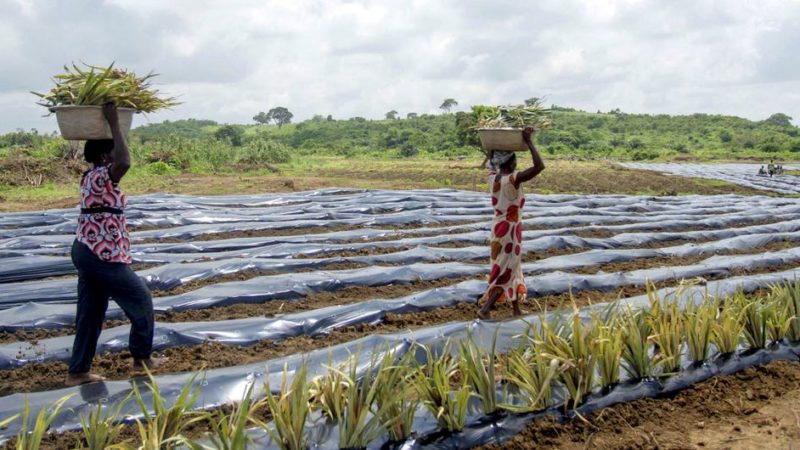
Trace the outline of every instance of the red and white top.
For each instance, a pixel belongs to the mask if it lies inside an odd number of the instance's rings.
[[[115,183],[110,179],[108,166],[98,166],[87,172],[80,183],[80,202],[81,212],[76,233],[76,239],[89,247],[98,258],[106,262],[130,264],[132,259],[129,254],[130,242],[125,217],[123,211],[127,204],[126,198]]]

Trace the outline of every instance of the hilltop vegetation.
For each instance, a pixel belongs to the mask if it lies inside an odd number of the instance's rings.
[[[132,175],[223,174],[297,172],[313,165],[315,170],[333,160],[385,160],[410,158],[444,160],[466,159],[478,164],[481,159],[473,115],[463,112],[434,115],[408,113],[403,119],[395,110],[386,114],[394,119],[370,120],[358,117],[342,120],[320,116],[298,123],[289,123],[291,112],[280,110],[283,120],[276,124],[255,123],[250,125],[220,124],[210,120],[191,119],[142,125],[131,132],[130,145],[135,164]],[[800,159],[800,131],[784,114],[776,114],[764,121],[753,121],[736,117],[700,114],[684,116],[631,114],[618,111],[592,113],[565,108],[552,107],[553,128],[537,133],[536,139],[545,155],[551,158],[591,160],[725,160],[746,159],[763,161],[769,158],[785,161]],[[81,154],[80,145],[71,145],[56,135],[43,135],[35,132],[17,131],[0,136],[0,186],[36,186],[49,182],[68,182],[80,174],[81,164],[73,160]],[[272,109],[269,114],[257,115],[254,119],[263,123],[276,114]]]
[[[683,116],[628,114],[617,111],[606,113],[591,113],[556,107],[552,112],[554,128],[537,133],[537,142],[548,155],[565,158],[635,160],[702,159],[797,159],[800,155],[800,130],[789,122],[755,121],[729,116],[698,114]],[[190,120],[144,125],[133,132],[134,139],[144,146],[179,136],[205,145],[213,141],[226,143],[252,158],[254,152],[269,159],[273,154],[281,162],[280,153],[287,151],[293,155],[307,155],[311,154],[354,157],[376,157],[391,158],[414,157],[451,158],[463,156],[479,156],[477,135],[469,127],[473,124],[468,113],[459,112],[454,114],[432,115],[416,115],[403,119],[369,120],[357,117],[346,120],[334,120],[330,117],[317,116],[307,121],[282,126],[270,125],[221,125],[210,121]],[[254,142],[261,150],[253,150]]]

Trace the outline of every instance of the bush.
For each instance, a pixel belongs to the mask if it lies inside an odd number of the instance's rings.
[[[727,130],[723,130],[719,132],[719,137],[722,142],[727,143],[731,141],[733,137],[731,133]]]
[[[404,143],[400,150],[400,155],[407,158],[416,156],[420,153],[419,152],[418,148],[415,147],[409,143]]]
[[[163,161],[157,161],[146,165],[146,171],[151,174],[156,175],[175,175],[179,173],[179,171],[173,167]]]
[[[651,151],[640,150],[633,153],[631,157],[633,161],[653,160],[659,157],[658,153]]]
[[[250,142],[241,150],[237,159],[238,163],[250,165],[288,163],[291,159],[291,152],[286,146],[278,142],[261,138],[262,139],[256,139]]]
[[[242,145],[242,140],[244,133],[243,129],[241,127],[229,125],[226,125],[219,128],[214,134],[214,135],[217,140],[229,142],[232,146],[238,147]]]
[[[780,147],[775,143],[771,142],[770,142],[762,144],[760,149],[764,152],[769,153],[775,153],[780,151]]]
[[[796,141],[791,144],[790,143],[789,151],[796,153],[800,152],[800,141]]]

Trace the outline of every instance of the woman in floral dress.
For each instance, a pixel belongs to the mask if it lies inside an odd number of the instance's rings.
[[[491,257],[491,266],[489,278],[489,285],[482,299],[483,304],[477,315],[483,319],[490,319],[493,306],[511,300],[514,316],[523,314],[518,303],[525,298],[527,292],[521,267],[523,219],[522,212],[525,202],[522,184],[534,178],[546,168],[541,156],[531,140],[533,128],[527,126],[523,131],[523,136],[532,154],[533,166],[523,171],[516,171],[516,153],[510,152],[492,151],[491,168],[488,181],[491,188],[491,199],[494,212],[490,241]]]
[[[78,272],[78,298],[76,316],[76,332],[65,385],[72,386],[104,380],[102,376],[90,371],[110,298],[114,299],[126,315],[131,324],[129,347],[135,370],[154,369],[162,365],[165,360],[151,356],[154,330],[154,314],[151,294],[145,283],[131,268],[130,243],[124,211],[127,199],[117,185],[130,167],[131,162],[127,143],[120,126],[116,108],[112,103],[103,106],[103,112],[112,132],[113,139],[87,140],[84,149],[84,159],[93,165],[83,176],[80,186],[80,212],[76,233],[71,252],[72,260]]]

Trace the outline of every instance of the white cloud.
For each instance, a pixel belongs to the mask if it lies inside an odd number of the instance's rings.
[[[151,121],[192,117],[245,123],[257,112],[278,105],[287,106],[299,120],[319,113],[341,118],[354,116],[381,117],[386,111],[435,112],[442,98],[455,97],[463,108],[475,103],[508,103],[543,95],[556,104],[592,110],[620,108],[625,111],[659,113],[724,113],[760,119],[780,110],[800,120],[800,62],[795,48],[800,39],[800,0],[750,2],[627,0],[545,0],[534,2],[504,0],[378,1],[330,0],[267,1],[157,0],[84,0],[75,2],[0,0],[0,61],[0,132],[21,128],[55,129],[54,119],[44,118],[27,91],[47,89],[50,76],[70,61],[110,62],[142,72],[159,71],[162,91],[180,95],[184,104],[172,111],[150,115]]]

